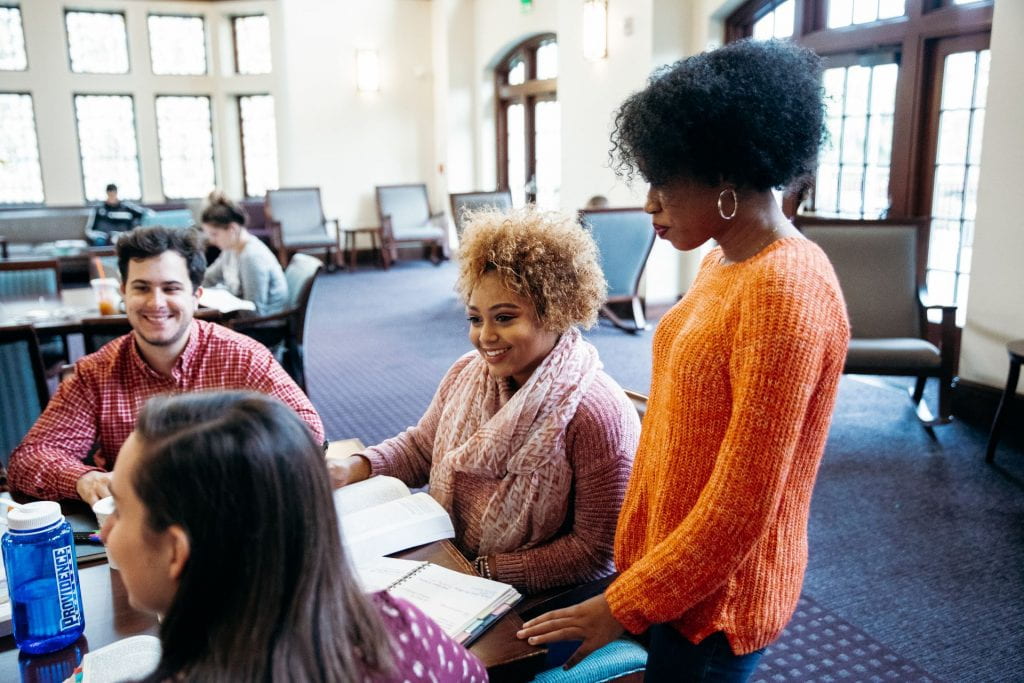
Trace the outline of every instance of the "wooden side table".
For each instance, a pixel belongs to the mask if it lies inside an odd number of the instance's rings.
[[[1002,395],[991,429],[986,452],[986,462],[990,463],[994,461],[995,450],[1004,424],[1008,405],[1015,397],[1022,362],[1024,362],[1024,340],[1017,340],[1007,343],[1007,350],[1010,361],[1010,366],[1006,386]]]
[[[362,227],[360,228],[344,228],[345,240],[344,248],[349,260],[348,266],[350,271],[354,273],[357,263],[357,236],[360,234],[366,234],[370,236],[371,246],[372,250],[379,260],[381,267],[386,267],[384,256],[380,231],[380,227]]]

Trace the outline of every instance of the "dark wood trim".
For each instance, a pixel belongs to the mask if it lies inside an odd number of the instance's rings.
[[[934,167],[937,156],[944,60],[946,56],[959,52],[975,51],[987,49],[989,45],[989,33],[976,33],[950,38],[945,38],[930,42],[927,56],[926,81],[923,85],[925,96],[921,98],[924,110],[921,114],[923,134],[917,144],[918,150],[917,165],[914,172],[919,181],[919,190],[913,199],[915,214],[931,216],[934,187]]]
[[[514,46],[503,56],[494,72],[495,94],[495,122],[497,173],[497,188],[510,191],[511,183],[508,174],[509,153],[508,148],[508,107],[513,104],[522,104],[524,111],[524,176],[521,180],[525,183],[536,176],[535,124],[535,106],[537,101],[554,100],[557,96],[557,78],[537,80],[537,50],[543,44],[558,40],[554,33],[545,33],[530,38]],[[520,59],[524,63],[525,83],[514,85],[508,85],[508,72],[512,62]],[[527,192],[527,201],[535,201],[535,194]]]
[[[988,432],[992,424],[1002,393],[1002,389],[959,378],[955,381],[952,396],[953,413],[959,419]],[[1024,398],[1018,393],[1015,400],[1010,403],[1000,442],[1001,446],[1015,444],[1019,447],[1024,447]],[[981,450],[977,456],[981,458]]]

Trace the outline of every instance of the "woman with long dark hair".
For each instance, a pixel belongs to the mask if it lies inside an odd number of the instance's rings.
[[[414,606],[383,593],[363,595],[345,560],[322,451],[303,422],[286,406],[263,395],[240,392],[217,392],[152,398],[139,415],[135,429],[120,451],[111,484],[117,510],[100,532],[111,556],[118,564],[133,607],[161,614],[162,659],[148,681],[401,681],[415,674],[444,681],[487,680],[484,666]]]

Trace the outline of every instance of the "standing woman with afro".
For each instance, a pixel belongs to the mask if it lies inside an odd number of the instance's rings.
[[[662,318],[653,340],[652,387],[634,467],[616,530],[615,555],[619,575],[602,596],[527,621],[519,636],[538,644],[561,640],[583,640],[570,665],[624,632],[648,633],[649,653],[646,681],[744,681],[753,673],[763,649],[781,633],[796,608],[807,560],[807,526],[811,494],[830,423],[849,336],[845,306],[833,269],[821,250],[799,234],[782,213],[770,190],[786,186],[812,171],[824,128],[819,58],[788,42],[743,41],[680,61],[654,75],[646,88],[627,99],[617,114],[613,141],[621,172],[642,175],[650,184],[646,207],[658,236],[684,252],[715,241],[687,295]]]

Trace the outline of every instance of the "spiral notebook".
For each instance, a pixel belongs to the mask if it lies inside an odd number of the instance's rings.
[[[356,575],[365,592],[387,591],[392,596],[404,599],[413,604],[434,620],[448,635],[461,644],[468,645],[522,598],[521,594],[511,585],[456,571],[428,562],[382,557],[357,564],[355,568]]]

